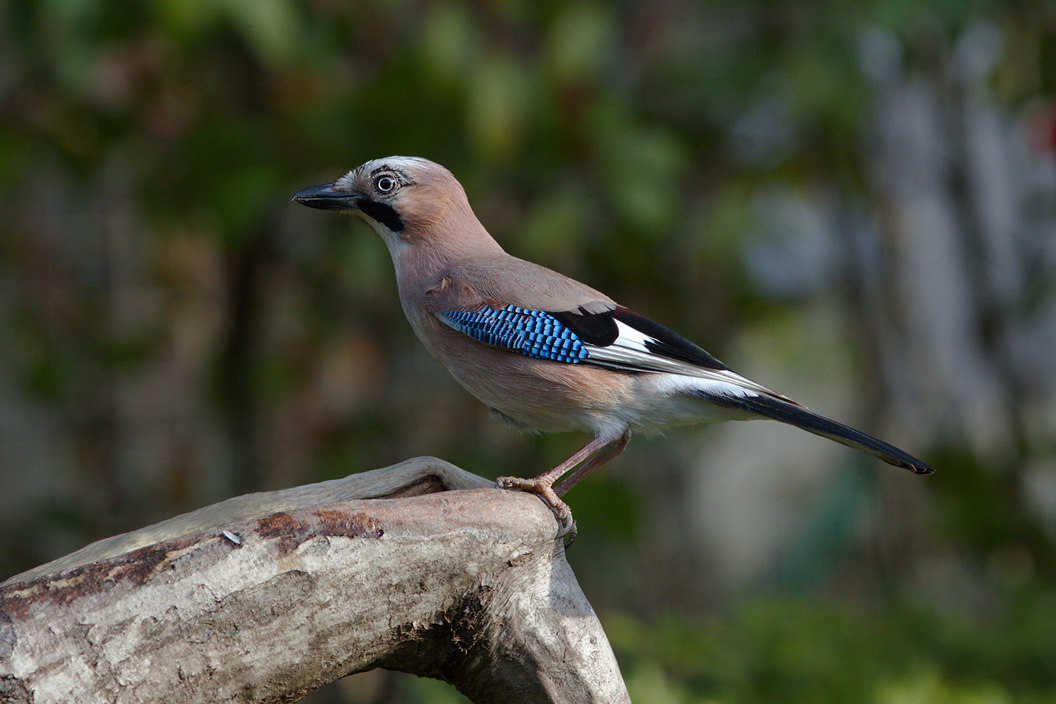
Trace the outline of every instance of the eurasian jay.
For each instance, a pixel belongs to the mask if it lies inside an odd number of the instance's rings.
[[[534,478],[501,477],[497,486],[537,493],[553,508],[566,534],[575,532],[570,510],[560,497],[588,474],[623,451],[632,432],[655,432],[671,426],[728,420],[774,419],[869,453],[890,464],[924,475],[935,471],[928,464],[872,436],[809,411],[804,406],[739,375],[703,349],[669,329],[622,306],[588,286],[546,268],[507,254],[475,217],[462,186],[446,168],[422,158],[396,156],[366,162],[333,183],[301,190],[293,200],[311,208],[349,210],[372,227],[387,245],[394,263],[401,304],[416,335],[462,386],[516,428],[534,431],[587,430],[595,437],[565,461]]]

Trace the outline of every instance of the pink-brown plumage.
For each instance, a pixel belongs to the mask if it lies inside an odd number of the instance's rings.
[[[673,425],[733,419],[772,418],[871,453],[887,462],[924,474],[933,471],[927,464],[871,436],[812,413],[795,402],[738,375],[688,340],[618,305],[613,300],[590,287],[551,270],[507,254],[477,219],[460,184],[445,167],[417,157],[391,157],[367,162],[332,184],[303,190],[294,199],[311,207],[349,210],[369,224],[386,243],[394,262],[401,304],[416,335],[462,386],[514,425],[529,430],[588,430],[596,437],[566,461],[531,480],[503,477],[499,486],[537,491],[555,510],[569,532],[574,529],[570,510],[559,496],[599,465],[620,453],[632,432],[654,432]],[[541,334],[544,325],[549,330],[542,351],[524,346],[525,336]],[[511,328],[499,314],[515,306],[520,327]],[[549,353],[547,346],[565,341],[564,356]],[[468,316],[491,337],[459,322]],[[554,492],[553,483],[578,466],[577,470]],[[567,344],[575,344],[576,357],[568,357]]]

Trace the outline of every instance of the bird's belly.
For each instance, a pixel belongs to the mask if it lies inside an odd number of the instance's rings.
[[[526,358],[507,365],[491,368],[492,373],[487,375],[468,375],[452,369],[452,374],[469,392],[517,426],[530,430],[543,431],[587,430],[596,432],[617,422],[622,384],[602,386],[591,384],[592,370],[574,365],[567,365]]]
[[[626,427],[620,416],[620,408],[632,401],[629,395],[633,375],[599,369],[580,364],[568,364],[535,359],[519,354],[474,343],[473,345],[430,345],[431,349],[452,375],[465,389],[514,425],[526,430],[541,431],[587,430],[595,433],[622,432]]]

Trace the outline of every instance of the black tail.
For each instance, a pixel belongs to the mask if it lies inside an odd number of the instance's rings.
[[[730,396],[699,393],[701,397],[713,403],[740,410],[789,424],[856,449],[865,451],[892,465],[904,468],[919,474],[930,474],[934,472],[934,468],[900,449],[867,434],[799,407],[787,403],[778,399],[764,396]]]

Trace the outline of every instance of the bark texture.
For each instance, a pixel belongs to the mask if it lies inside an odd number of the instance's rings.
[[[566,561],[553,514],[534,495],[496,490],[491,482],[432,458],[419,458],[395,466],[306,487],[240,497],[134,532],[106,540],[5,582],[0,589],[0,701],[37,703],[81,701],[288,702],[346,674],[382,667],[443,679],[477,702],[629,702],[610,644]]]

